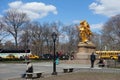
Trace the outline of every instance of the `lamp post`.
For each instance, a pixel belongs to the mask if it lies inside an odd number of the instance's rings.
[[[57,36],[58,35],[54,32],[52,33],[52,37],[54,44],[54,51],[53,64],[53,71],[52,75],[57,75],[56,68],[56,64],[55,59],[56,61],[55,49],[55,44]]]

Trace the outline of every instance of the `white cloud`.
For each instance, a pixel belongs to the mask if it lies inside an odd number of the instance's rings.
[[[11,10],[12,9],[18,9],[16,10],[21,11],[27,13],[28,16],[32,19],[37,19],[42,18],[46,16],[50,13],[57,14],[57,10],[55,6],[51,5],[47,5],[41,2],[34,2],[24,3],[21,1],[14,1],[16,2],[12,2],[8,4]]]
[[[62,35],[59,35],[60,42],[65,43],[69,41],[69,36],[65,34],[60,34]]]
[[[91,30],[96,32],[97,31],[101,30],[103,26],[103,23],[98,23],[100,24],[91,24],[90,26]]]
[[[74,20],[73,23],[76,24],[80,23],[80,20]]]
[[[120,0],[96,0],[96,2],[93,2],[93,3],[89,5],[89,9],[94,10],[92,11],[96,14],[101,14],[106,16],[109,17],[113,16],[120,13]]]

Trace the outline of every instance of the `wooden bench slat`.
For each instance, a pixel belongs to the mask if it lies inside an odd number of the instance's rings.
[[[33,75],[36,74],[36,77],[39,78],[40,78],[43,72],[35,72],[31,73],[26,73],[27,78],[33,78]]]

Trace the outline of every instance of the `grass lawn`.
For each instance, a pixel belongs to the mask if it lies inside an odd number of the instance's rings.
[[[52,76],[44,78],[36,79],[39,80],[120,80],[120,74],[116,73],[103,73],[89,72],[78,72],[74,73],[71,73],[63,75]]]

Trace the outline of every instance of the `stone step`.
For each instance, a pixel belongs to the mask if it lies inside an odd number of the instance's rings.
[[[60,60],[60,63],[71,64],[90,64],[90,61],[88,60]]]

